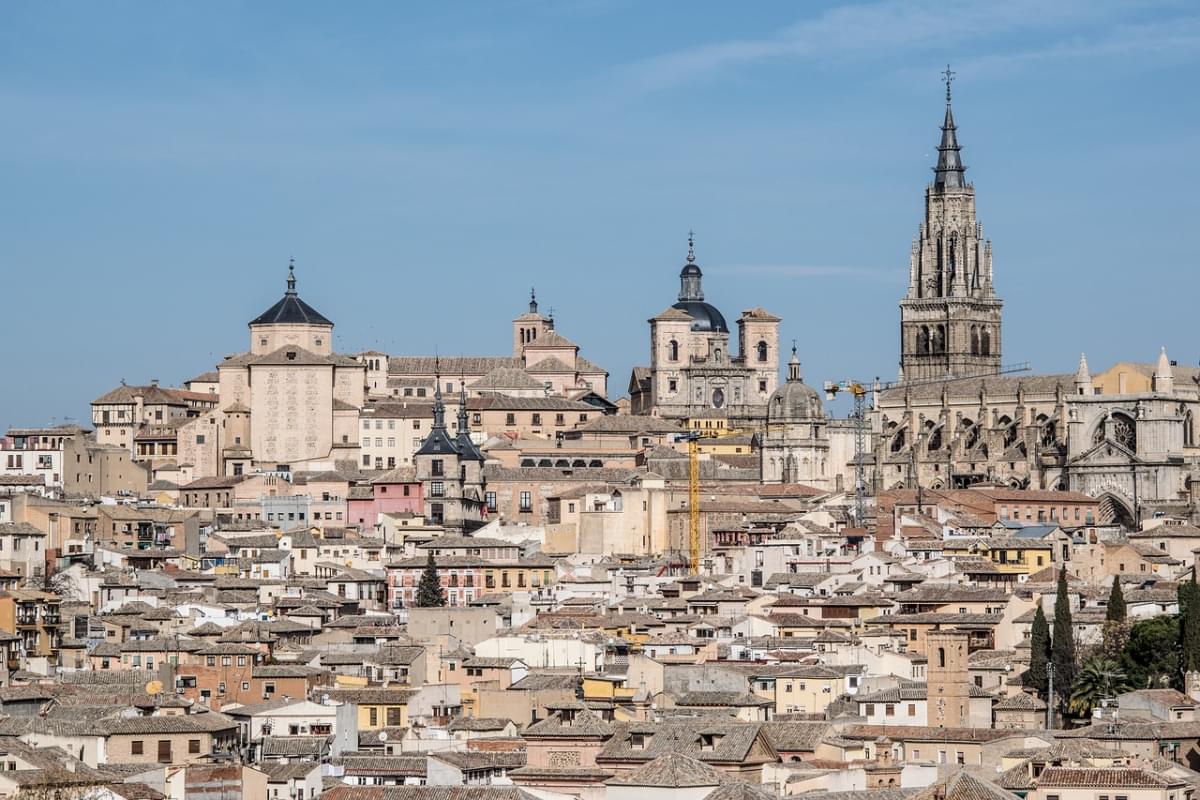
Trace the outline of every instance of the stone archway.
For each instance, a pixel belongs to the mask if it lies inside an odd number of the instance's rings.
[[[1135,516],[1132,509],[1124,498],[1111,493],[1106,493],[1099,496],[1098,524],[1105,525],[1117,524],[1127,530],[1133,530],[1135,526]]]

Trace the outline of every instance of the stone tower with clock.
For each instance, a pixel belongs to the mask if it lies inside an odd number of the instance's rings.
[[[946,107],[934,178],[925,191],[925,217],[912,246],[908,292],[900,303],[901,325],[900,379],[905,381],[984,374],[999,371],[1001,363],[1001,325],[1002,301],[994,295],[991,242],[984,237],[982,224],[976,220],[974,186],[966,181],[951,103],[952,72],[946,68]]]

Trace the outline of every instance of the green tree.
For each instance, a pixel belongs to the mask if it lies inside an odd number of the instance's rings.
[[[1194,573],[1191,581],[1181,582],[1177,591],[1180,610],[1179,617],[1179,670],[1181,675],[1193,671],[1200,670],[1200,590],[1197,586]]]
[[[1127,614],[1127,608],[1120,582],[1119,576],[1114,576],[1106,611],[1106,620],[1122,622],[1125,621]]]
[[[1106,659],[1119,660],[1129,636],[1129,625],[1127,619],[1127,608],[1120,582],[1119,577],[1115,575],[1106,611],[1106,619],[1103,630],[1103,649]]]
[[[419,582],[415,602],[416,607],[440,607],[445,606],[446,602],[441,586],[436,562],[431,550],[428,556],[427,563],[424,569]]]
[[[1096,656],[1086,660],[1080,669],[1075,679],[1069,702],[1070,711],[1079,716],[1087,716],[1103,699],[1112,698],[1130,689],[1128,678],[1117,662],[1102,656]]]
[[[1077,667],[1073,626],[1065,567],[1061,567],[1059,573],[1054,612],[1054,619],[1052,633],[1052,650],[1051,659],[1054,670],[1053,675],[1055,690],[1060,710],[1069,711],[1070,699]]]
[[[1036,689],[1039,695],[1044,698],[1047,691],[1047,670],[1046,666],[1051,656],[1051,643],[1049,625],[1040,602],[1036,609],[1031,629],[1031,657],[1029,670],[1025,673],[1025,683],[1030,687]]]
[[[1121,657],[1121,664],[1132,685],[1138,688],[1161,688],[1172,685],[1179,686],[1178,680],[1180,676],[1179,659],[1180,617],[1175,615],[1162,615],[1139,621],[1131,627],[1129,637]]]

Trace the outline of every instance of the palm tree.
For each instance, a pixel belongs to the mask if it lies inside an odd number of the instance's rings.
[[[1102,656],[1094,656],[1085,661],[1075,679],[1069,703],[1069,710],[1079,716],[1086,716],[1102,699],[1111,698],[1130,689],[1130,684],[1126,675],[1121,669],[1117,662]]]

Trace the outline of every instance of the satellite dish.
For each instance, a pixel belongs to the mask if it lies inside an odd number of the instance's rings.
[[[144,689],[147,694],[154,695],[161,693],[163,689],[163,685],[161,681],[157,680],[152,680],[145,685]]]
[[[389,739],[388,735],[385,731],[381,731],[378,736],[380,742],[385,742]]]

